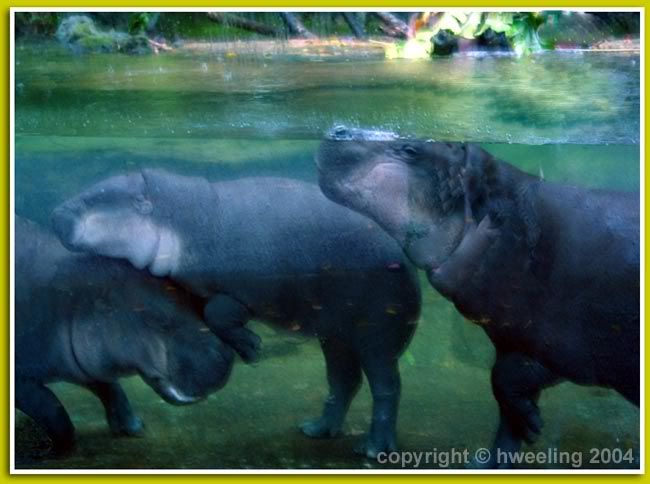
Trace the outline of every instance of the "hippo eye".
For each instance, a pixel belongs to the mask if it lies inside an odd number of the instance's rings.
[[[330,135],[333,139],[338,140],[344,140],[351,139],[351,132],[346,126],[340,125],[334,127],[330,133]]]
[[[153,207],[150,201],[146,199],[143,195],[138,195],[134,201],[134,206],[138,213],[144,215],[149,215],[152,211]]]
[[[412,157],[416,156],[418,152],[417,149],[410,145],[403,145],[401,149],[403,153],[404,153],[409,156]]]

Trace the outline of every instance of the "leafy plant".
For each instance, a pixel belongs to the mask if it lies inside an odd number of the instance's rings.
[[[434,47],[431,40],[439,31],[448,31],[457,37],[472,40],[477,38],[486,33],[489,29],[496,33],[503,33],[514,51],[518,55],[527,55],[541,50],[545,48],[554,48],[549,44],[543,45],[538,35],[538,30],[554,12],[492,12],[455,11],[449,12],[422,14],[427,20],[433,16],[433,21],[430,28],[420,30],[415,33],[414,37],[405,41],[395,43],[393,47],[387,47],[386,54],[388,58],[426,58],[434,53]]]
[[[128,33],[132,35],[139,35],[144,33],[150,21],[150,14],[146,12],[136,12],[129,15],[128,29]]]
[[[519,55],[529,54],[540,51],[543,47],[538,35],[539,28],[546,20],[546,14],[537,12],[513,13],[505,13],[491,12],[483,15],[482,22],[478,29],[474,33],[475,37],[482,35],[488,28],[497,33],[504,33],[515,52]]]
[[[131,35],[127,33],[113,30],[104,30],[97,27],[93,19],[86,15],[71,15],[62,20],[56,32],[56,38],[65,46],[75,52],[110,52],[143,53],[151,52],[146,36],[142,34]]]
[[[60,18],[60,14],[56,12],[47,13],[49,12],[17,12],[15,18],[15,24],[16,32],[20,34],[39,35],[51,35],[56,31]]]
[[[384,44],[385,54],[387,59],[404,58],[409,59],[428,58],[432,53],[431,37],[433,36],[431,30],[425,30],[423,29],[416,32],[414,37],[408,40],[389,43]]]

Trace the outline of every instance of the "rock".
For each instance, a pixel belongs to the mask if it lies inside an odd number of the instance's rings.
[[[131,35],[127,33],[113,30],[102,30],[97,27],[92,19],[85,15],[73,15],[63,19],[56,32],[56,38],[67,48],[77,53],[92,52],[119,52],[133,54],[143,54],[153,52],[148,39],[143,35]]]

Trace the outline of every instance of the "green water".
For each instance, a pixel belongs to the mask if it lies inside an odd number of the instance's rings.
[[[639,57],[627,55],[555,53],[520,60],[510,57],[461,57],[432,61],[319,61],[288,58],[281,55],[222,57],[208,54],[135,57],[116,55],[72,56],[51,45],[23,45],[16,49],[15,212],[46,225],[51,207],[107,175],[145,167],[163,167],[179,173],[199,174],[214,180],[271,174],[316,181],[313,157],[321,133],[335,123],[387,128],[427,138],[478,141],[498,157],[549,180],[625,190],[639,189]],[[371,400],[366,384],[353,403],[342,438],[312,441],[296,429],[301,420],[318,415],[327,392],[324,363],[317,341],[288,335],[256,322],[251,325],[264,339],[264,356],[256,365],[237,364],[227,387],[199,404],[181,408],[169,406],[136,377],[123,382],[136,410],[146,422],[145,438],[111,438],[100,403],[88,392],[64,383],[53,385],[77,426],[78,450],[66,459],[39,459],[34,454],[43,437],[27,417],[16,412],[16,464],[22,468],[383,468],[379,464],[354,455],[352,448],[369,426]],[[464,320],[423,278],[423,310],[415,338],[401,361],[403,392],[397,438],[402,450],[430,451],[489,446],[497,424],[497,406],[491,394],[489,374],[494,349],[480,328]],[[544,392],[539,404],[546,424],[540,439],[526,450],[558,449],[588,453],[593,448],[632,448],[636,461],[624,466],[639,467],[639,410],[612,391],[564,383]]]

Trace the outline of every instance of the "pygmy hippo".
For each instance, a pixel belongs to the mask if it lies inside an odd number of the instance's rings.
[[[106,179],[60,206],[53,213],[53,227],[66,247],[129,260],[136,268],[148,268],[155,276],[168,276],[208,300],[204,312],[206,324],[250,362],[256,357],[260,339],[243,325],[253,318],[318,336],[325,356],[330,390],[321,418],[302,424],[302,431],[313,438],[338,435],[351,400],[360,386],[362,371],[367,375],[373,397],[373,417],[368,439],[357,449],[371,458],[380,452],[395,449],[395,429],[400,387],[398,358],[412,337],[420,308],[420,293],[415,270],[408,262],[397,244],[372,221],[325,198],[316,185],[284,178],[246,178],[233,181],[212,183],[202,178],[181,176],[158,170],[143,171]]]
[[[322,190],[329,198],[373,218],[397,240],[413,263],[426,271],[432,286],[453,302],[464,316],[482,326],[496,347],[497,358],[492,371],[492,388],[500,408],[500,424],[493,447],[512,452],[520,447],[522,439],[531,440],[540,432],[542,422],[536,402],[541,390],[562,380],[613,388],[635,405],[639,405],[640,369],[639,194],[589,189],[543,181],[499,160],[476,145],[400,139],[391,133],[357,130],[341,126],[333,129],[322,143],[316,157]],[[494,466],[501,464],[492,460],[487,465]]]
[[[54,453],[66,453],[74,445],[74,427],[65,409],[47,384],[58,381],[74,383],[91,390],[102,402],[111,431],[116,434],[139,435],[144,425],[133,412],[126,395],[117,380],[121,377],[138,374],[166,401],[173,404],[191,403],[222,387],[227,380],[234,360],[234,352],[209,331],[197,310],[196,298],[170,282],[137,270],[126,262],[87,254],[75,254],[66,250],[54,236],[30,221],[16,216],[15,236],[15,405],[44,428],[52,441]]]

